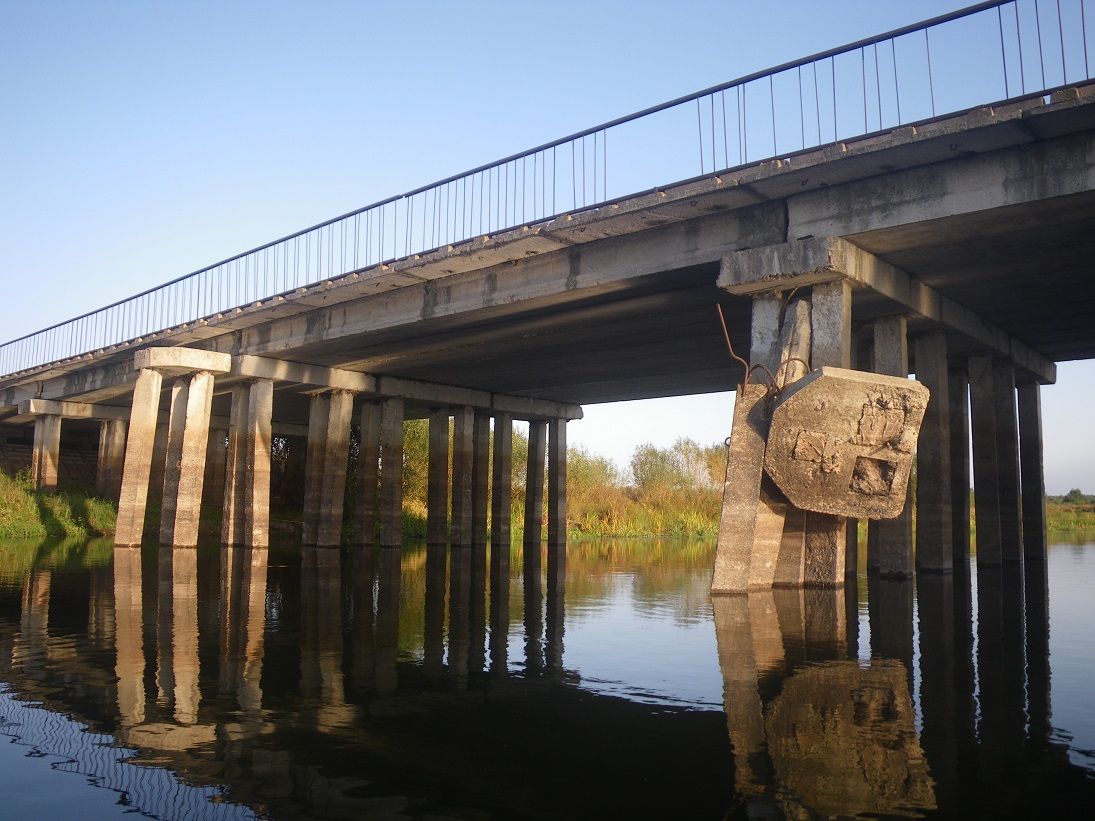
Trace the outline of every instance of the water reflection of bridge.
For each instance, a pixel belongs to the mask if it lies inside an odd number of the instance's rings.
[[[1047,601],[1042,563],[978,573],[976,596],[965,573],[918,580],[919,648],[914,645],[912,582],[871,578],[868,600],[870,648],[858,646],[857,590],[783,590],[714,599],[715,625],[724,684],[725,720],[712,713],[661,710],[580,688],[564,664],[566,564],[562,549],[531,553],[515,576],[505,560],[482,551],[429,549],[400,561],[396,551],[305,549],[299,570],[268,564],[266,550],[222,549],[219,557],[163,548],[142,567],[137,550],[116,550],[112,577],[101,568],[88,572],[88,595],[58,596],[53,575],[68,594],[73,580],[45,569],[30,569],[0,611],[0,646],[15,693],[61,713],[76,713],[142,755],[87,753],[88,734],[62,728],[32,736],[37,743],[157,812],[157,801],[176,802],[180,787],[174,777],[152,777],[133,764],[163,764],[198,784],[225,784],[232,800],[346,818],[439,795],[519,809],[536,799],[555,812],[591,816],[628,807],[647,815],[660,799],[669,814],[680,796],[640,788],[611,807],[583,775],[609,767],[675,783],[727,783],[725,802],[787,813],[903,813],[932,808],[954,813],[1020,806],[1036,793],[1052,808],[1053,786],[1085,778],[1050,741]],[[520,620],[524,652],[514,657],[509,623]],[[425,607],[405,608],[410,588],[423,584]],[[919,678],[919,733],[914,720],[913,681]],[[46,712],[24,707],[22,714],[57,724]],[[420,651],[418,664],[407,660],[408,638]],[[520,601],[511,599],[513,579],[522,587]],[[501,795],[490,792],[499,784],[518,785]],[[156,789],[124,786],[136,779]]]

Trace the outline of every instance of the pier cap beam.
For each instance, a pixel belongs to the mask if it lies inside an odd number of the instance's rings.
[[[975,344],[1007,358],[1025,373],[1042,384],[1052,384],[1056,379],[1056,367],[1054,362],[983,319],[973,312],[872,254],[839,237],[815,237],[732,252],[722,257],[717,285],[731,294],[748,295],[802,287],[842,279],[851,280],[853,286],[866,287],[900,304],[915,316],[938,323]]]

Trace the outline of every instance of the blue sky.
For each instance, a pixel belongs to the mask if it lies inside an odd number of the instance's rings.
[[[0,336],[5,341],[131,294],[335,215],[624,114],[764,68],[961,7],[960,0],[808,2],[567,2],[546,4],[486,2],[143,2],[0,0],[0,269],[6,301],[0,308]],[[730,399],[715,396],[587,408],[587,419],[570,425],[570,439],[624,463],[642,441],[666,446],[679,436],[721,442],[729,430]],[[1064,365],[1057,386],[1044,389],[1047,487],[1054,494],[1078,486],[1095,493],[1095,447],[1079,418],[1091,398],[1092,366]]]

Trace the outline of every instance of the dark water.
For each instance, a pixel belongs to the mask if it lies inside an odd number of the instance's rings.
[[[501,561],[469,550],[338,551],[277,547],[268,554],[218,549],[115,551],[111,542],[0,544],[0,818],[115,818],[136,813],[162,818],[585,818],[1090,817],[1095,804],[1095,543],[1055,544],[1046,563],[899,583],[860,578],[857,591],[787,591],[712,599],[707,591],[714,556],[711,544],[596,542]]]

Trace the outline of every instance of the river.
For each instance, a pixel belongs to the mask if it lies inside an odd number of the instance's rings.
[[[715,548],[710,542],[600,541],[505,555],[408,545],[402,550],[316,550],[279,542],[268,553],[218,548],[115,550],[111,541],[0,543],[0,742],[0,817],[113,819],[138,813],[162,819],[335,818],[508,819],[916,817],[972,818],[1085,816],[1095,804],[1095,541],[1056,541],[1046,562],[892,582],[861,576],[848,591],[779,591],[713,599],[708,592]]]

